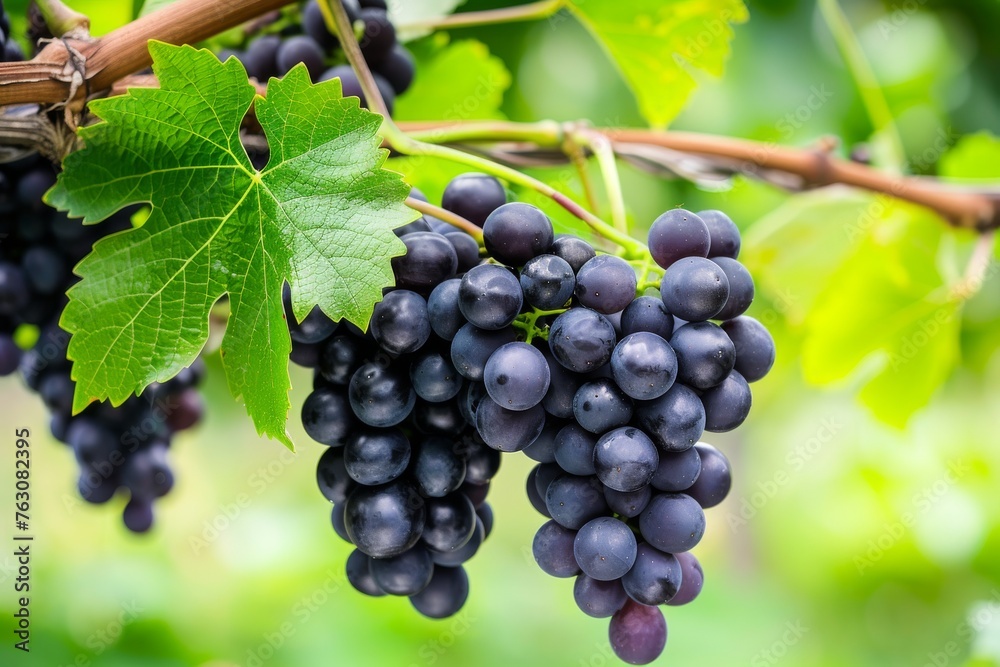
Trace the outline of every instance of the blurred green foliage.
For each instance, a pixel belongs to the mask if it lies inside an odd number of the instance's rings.
[[[965,303],[953,295],[972,248],[971,234],[951,231],[926,211],[839,187],[795,196],[743,177],[715,192],[624,168],[626,198],[637,233],[667,207],[724,208],[746,231],[744,256],[758,282],[754,314],[772,329],[780,348],[777,367],[755,390],[755,411],[739,433],[707,438],[730,454],[737,475],[727,503],[709,512],[709,532],[697,551],[705,565],[707,588],[695,605],[667,611],[671,635],[661,665],[984,667],[1000,665],[1000,447],[996,418],[1000,389],[1000,277],[991,269],[980,293]],[[257,438],[226,390],[214,357],[208,387],[212,407],[205,426],[176,444],[177,489],[161,503],[158,527],[146,538],[125,534],[114,511],[86,506],[75,497],[72,455],[47,436],[44,411],[14,380],[3,380],[4,425],[33,428],[35,497],[34,624],[31,664],[122,666],[477,665],[613,665],[604,622],[584,617],[572,603],[571,582],[552,580],[534,566],[529,545],[540,520],[523,496],[527,459],[508,455],[491,491],[497,529],[469,567],[473,596],[460,616],[440,623],[422,619],[403,600],[362,598],[345,583],[342,567],[349,550],[329,528],[329,505],[314,491],[313,466],[319,452],[292,419],[298,455]],[[959,179],[997,179],[1000,149],[991,133],[1000,134],[1000,4],[994,0],[842,3],[882,85],[913,171]],[[694,73],[700,84],[673,127],[804,147],[830,134],[842,138],[841,154],[871,139],[871,123],[814,3],[806,0],[750,1],[750,21],[737,27],[723,77]],[[463,30],[419,42],[418,90],[443,99],[401,99],[405,116],[447,115],[488,68],[502,83],[484,96],[473,117],[587,119],[598,125],[643,125],[637,102],[601,48],[574,20],[551,20]],[[393,163],[435,200],[454,167],[428,160]],[[128,20],[131,1],[78,0],[69,4],[91,15],[98,34]],[[577,198],[582,190],[576,173],[566,168],[533,171]],[[469,70],[443,86],[435,63],[460,57]],[[295,370],[293,405],[301,404],[311,381]],[[9,592],[12,559],[0,556],[0,580]],[[465,10],[509,5],[489,0],[468,0]],[[1,476],[0,497],[10,497],[10,475]]]

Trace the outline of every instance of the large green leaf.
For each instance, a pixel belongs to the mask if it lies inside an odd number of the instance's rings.
[[[268,84],[267,98],[256,97],[240,64],[233,58],[222,64],[208,51],[152,43],[150,47],[161,89],[134,89],[127,95],[94,102],[90,108],[103,122],[80,131],[86,147],[67,158],[60,180],[48,196],[51,204],[93,223],[136,201],[152,203],[152,215],[142,227],[105,238],[76,269],[83,280],[71,290],[61,324],[73,334],[69,350],[76,382],[75,410],[107,397],[116,405],[153,382],[166,380],[195,359],[207,339],[210,308],[226,294],[232,309],[222,351],[231,392],[244,400],[258,430],[291,445],[285,430],[290,382],[287,370],[290,341],[282,306],[282,283],[291,284],[295,317],[302,319],[316,303],[333,319],[345,318],[364,328],[383,288],[393,282],[390,259],[404,249],[391,230],[416,216],[403,205],[408,189],[398,176],[381,168],[386,156],[377,133],[382,118],[359,108],[356,98],[342,98],[339,80],[313,86],[303,66]],[[263,171],[253,169],[239,139],[240,124],[252,104],[271,147],[271,160]]]
[[[423,40],[412,48],[417,60],[416,77],[412,88],[398,100],[394,115],[397,120],[456,120],[501,119],[505,116],[500,111],[504,94],[511,84],[511,76],[501,60],[491,55],[485,45],[475,40],[465,40],[448,44],[446,35],[438,38]]]
[[[863,385],[858,396],[884,422],[903,427],[914,412],[925,405],[950,374],[959,359],[960,302],[949,295],[945,280],[936,266],[943,238],[950,233],[940,219],[925,209],[892,201],[856,248],[828,279],[807,318],[802,363],[807,380],[817,384],[838,383],[858,371]]]
[[[567,5],[609,53],[636,94],[641,112],[655,126],[664,126],[677,115],[696,85],[692,70],[700,70],[719,77],[730,51],[730,42],[733,36],[732,24],[747,21],[748,13],[742,0],[633,0],[627,3],[616,0],[571,0]]]

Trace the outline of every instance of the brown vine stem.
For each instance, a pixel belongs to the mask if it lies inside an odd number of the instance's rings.
[[[154,39],[174,44],[196,43],[289,3],[292,0],[180,0],[93,41],[70,38],[49,43],[32,61],[13,63],[0,63],[0,106],[29,103],[42,104],[55,104],[69,101],[73,96],[82,97],[89,91],[100,91],[108,88],[118,79],[143,69],[151,63],[147,45],[149,40]],[[84,60],[84,72],[77,72],[72,65],[69,48],[76,50]],[[84,86],[74,79],[74,75],[81,75]]]
[[[432,216],[461,229],[473,237],[481,246],[483,241],[483,234],[482,229],[465,218],[440,207],[434,205],[412,197],[408,197],[405,203],[409,207],[423,214]]]
[[[740,171],[751,175],[765,171],[778,171],[797,177],[803,187],[815,187],[836,184],[843,184],[887,195],[934,209],[954,226],[982,230],[1000,227],[1000,192],[985,192],[924,178],[901,176],[884,172],[868,166],[836,158],[821,151],[799,149],[741,139],[694,133],[621,128],[592,128],[588,131],[604,134],[615,146],[652,145],[683,153],[710,157],[738,165]],[[515,139],[517,123],[489,122],[400,123],[400,129],[417,139],[445,143],[496,143],[496,131],[500,130],[508,139]],[[560,137],[556,134],[545,136],[534,125],[521,139],[549,148],[560,149]]]

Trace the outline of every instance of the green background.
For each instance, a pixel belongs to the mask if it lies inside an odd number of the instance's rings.
[[[753,313],[773,329],[780,349],[773,374],[754,387],[755,412],[738,433],[705,437],[729,454],[736,474],[734,490],[725,504],[708,512],[709,531],[696,551],[707,573],[704,594],[687,608],[666,608],[670,635],[662,665],[1000,666],[1000,355],[1000,288],[995,273],[961,317],[960,360],[903,428],[880,422],[858,399],[872,356],[842,378],[815,371],[843,350],[804,350],[802,330],[838,326],[834,320],[810,320],[811,284],[848,226],[870,202],[842,193],[808,195],[843,199],[838,209],[813,208],[784,227],[771,212],[788,210],[789,195],[743,178],[714,193],[625,169],[626,196],[638,230],[668,207],[722,208],[748,230],[746,252],[762,290]],[[0,498],[12,498],[13,428],[29,427],[33,434],[32,653],[26,657],[0,646],[0,664],[129,666],[470,665],[616,665],[607,642],[606,621],[587,618],[573,605],[572,583],[545,576],[534,564],[529,546],[541,521],[523,495],[530,460],[507,455],[489,496],[497,517],[493,535],[468,567],[473,591],[463,612],[437,623],[418,616],[405,599],[368,599],[352,590],[342,575],[349,549],[329,527],[329,505],[314,488],[314,464],[322,448],[308,441],[293,415],[290,426],[299,454],[256,437],[241,408],[230,400],[217,358],[210,358],[208,419],[194,432],[177,438],[171,455],[179,483],[158,506],[158,522],[150,536],[133,537],[120,526],[120,497],[109,507],[87,507],[75,495],[75,465],[70,451],[47,436],[47,418],[38,398],[26,395],[14,377],[0,381],[0,402],[9,461],[0,466]],[[844,3],[883,86],[914,172],[935,172],[937,142],[984,130],[1000,133],[1000,2],[966,2]],[[721,80],[706,77],[673,127],[806,146],[829,134],[843,138],[842,153],[870,136],[871,128],[857,91],[813,2],[750,2],[751,21],[736,28],[735,51]],[[504,97],[503,113],[516,120],[587,118],[599,125],[641,125],[635,102],[599,48],[574,20],[457,31],[454,38],[479,38],[508,66],[514,82]],[[80,1],[69,4],[92,15],[96,34],[127,21],[131,2]],[[0,548],[0,608],[11,625],[13,558]],[[905,404],[911,389],[898,383],[881,391],[884,403]],[[308,392],[308,373],[293,369],[294,407]],[[875,252],[844,264],[848,271],[889,262]],[[906,228],[911,237],[940,236],[934,222]],[[934,359],[915,357],[915,377],[930,371]],[[874,337],[886,323],[874,316],[868,325]],[[470,1],[466,8],[486,8],[492,3]],[[809,106],[817,90],[826,101]],[[24,3],[7,2],[12,14]]]

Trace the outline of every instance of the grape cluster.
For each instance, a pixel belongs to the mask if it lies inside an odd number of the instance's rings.
[[[41,196],[55,183],[56,173],[50,164],[34,155],[0,167],[0,376],[12,375],[18,368],[28,389],[37,392],[51,413],[50,429],[55,438],[71,446],[80,467],[78,490],[85,502],[107,503],[120,487],[127,490],[130,498],[122,514],[127,528],[138,533],[150,529],[153,519],[153,500],[166,494],[173,485],[173,477],[166,458],[173,433],[194,426],[202,414],[202,402],[196,389],[203,372],[200,363],[162,385],[153,385],[140,397],[132,397],[117,409],[107,404],[93,404],[74,417],[71,412],[74,388],[66,353],[70,336],[57,324],[66,302],[65,292],[76,280],[71,271],[102,236],[131,228],[131,211],[119,212],[100,225],[87,226],[45,206]]]
[[[419,613],[440,619],[458,612],[467,599],[470,585],[463,564],[474,556],[492,529],[492,510],[486,502],[491,480],[500,465],[500,453],[484,445],[466,416],[466,382],[453,365],[449,352],[450,329],[434,312],[441,292],[460,282],[454,277],[479,262],[477,242],[469,235],[438,220],[421,219],[398,230],[408,253],[392,261],[397,288],[387,292],[375,309],[366,332],[346,323],[334,323],[316,308],[298,324],[285,303],[293,344],[292,361],[314,369],[314,389],[301,408],[302,425],[311,438],[328,447],[318,462],[317,479],[322,494],[333,503],[331,523],[339,536],[357,547],[346,562],[348,580],[361,592],[372,596],[391,595],[408,596]]]
[[[231,55],[237,57],[244,65],[249,75],[264,83],[270,78],[282,76],[298,63],[304,63],[314,81],[325,81],[335,78],[341,78],[344,96],[360,97],[362,106],[366,106],[366,101],[358,79],[346,61],[336,36],[328,31],[322,13],[316,0],[310,0],[302,7],[301,24],[288,27],[279,34],[268,34],[257,37],[242,50],[220,52],[219,57],[224,60]],[[361,50],[374,75],[379,90],[391,114],[395,99],[410,87],[415,73],[414,60],[409,51],[396,41],[396,33],[387,13],[387,6],[385,0],[341,0],[351,22],[358,30]]]
[[[490,522],[481,510],[474,534],[472,508],[487,495],[481,485],[497,470],[499,452],[523,451],[538,463],[526,481],[529,500],[549,521],[539,529],[532,547],[537,563],[550,575],[576,578],[574,597],[585,614],[610,619],[611,644],[621,659],[640,665],[656,658],[666,645],[666,621],[658,606],[686,604],[700,593],[704,574],[691,552],[706,529],[704,510],[722,502],[731,487],[730,463],[720,451],[700,441],[704,432],[732,431],[746,419],[752,402],[749,383],[763,378],[774,362],[774,342],[761,323],[743,314],[754,299],[753,279],[737,260],[741,238],[735,224],[721,212],[670,210],[652,224],[649,235],[650,258],[630,263],[572,236],[555,236],[551,221],[535,206],[507,201],[505,188],[493,177],[470,173],[451,181],[441,205],[483,228],[484,260],[473,237],[427,215],[399,230],[407,254],[392,261],[397,285],[375,308],[367,333],[329,320],[316,309],[301,325],[292,321],[293,359],[316,369],[315,390],[302,409],[303,425],[314,439],[331,447],[320,459],[319,488],[333,503],[334,530],[358,547],[348,562],[348,578],[365,594],[410,594],[418,610],[436,618],[457,611],[468,592],[465,573],[451,569],[478,549]],[[655,263],[662,271],[659,290],[637,296],[639,266],[647,283]]]
[[[22,48],[18,42],[10,37],[10,33],[11,27],[8,13],[5,10],[2,0],[0,0],[0,62],[16,62],[23,61],[25,58]]]

